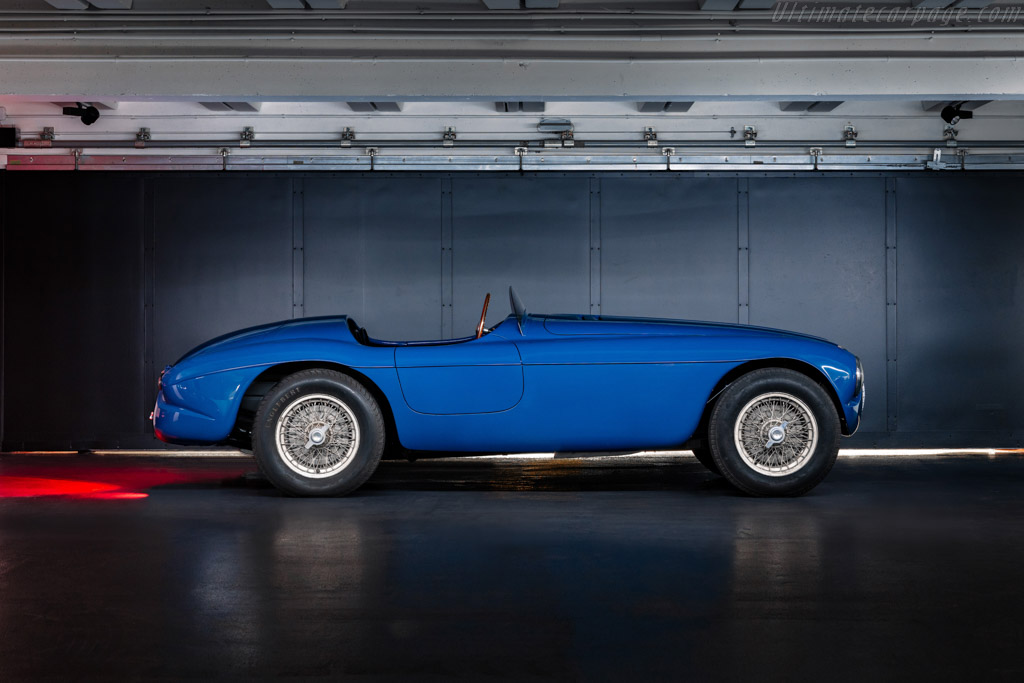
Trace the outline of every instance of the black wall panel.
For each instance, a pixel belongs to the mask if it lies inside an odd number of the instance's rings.
[[[861,357],[870,382],[871,400],[866,403],[862,428],[867,432],[884,432],[886,428],[885,382],[886,364],[886,212],[885,179],[880,177],[783,178],[772,177],[749,179],[749,320],[750,324],[801,331],[837,341]]]
[[[5,410],[4,406],[5,348],[5,281],[5,250],[6,232],[4,228],[6,197],[4,189],[6,178],[6,174],[0,174],[0,450],[4,441],[4,430]]]
[[[531,310],[699,318],[792,328],[832,338],[863,357],[868,375],[867,411],[861,433],[850,443],[919,446],[1018,446],[1024,444],[1024,400],[1017,388],[1024,373],[1020,342],[1024,335],[1024,291],[1021,174],[679,174],[237,173],[174,174],[5,172],[1,180],[3,238],[0,242],[0,439],[5,449],[157,446],[147,422],[158,369],[205,339],[237,328],[295,316],[349,313],[381,338],[435,338],[470,334],[486,290],[493,293],[492,323],[507,314],[506,287],[515,284]]]
[[[303,180],[304,311],[306,316],[349,314],[378,339],[442,338],[442,288],[440,267],[442,219],[441,182],[440,178],[381,178],[337,177]]]
[[[585,177],[538,176],[526,177],[497,175],[480,177],[457,177],[452,182],[453,337],[472,334],[479,319],[485,293],[492,293],[492,308],[487,319],[493,324],[509,314],[508,287],[513,285],[530,310],[554,312],[588,312],[590,308],[590,180]]]
[[[1024,425],[1024,273],[1021,260],[1024,253],[1024,198],[1019,177],[991,178],[901,178],[897,180],[898,244],[898,429],[917,432],[978,430],[973,445],[989,445],[988,432],[1020,432]]]
[[[737,322],[738,261],[737,254],[737,178],[652,177],[606,177],[600,181],[600,281],[601,313],[613,315],[633,315],[730,322]]]
[[[21,447],[65,448],[114,444],[126,436],[143,432],[145,426],[142,261],[143,179],[125,174],[55,174],[46,179],[8,174],[5,180],[5,362],[3,380],[5,397],[5,439],[15,439]]]
[[[226,175],[210,179],[205,177],[163,176],[152,178],[152,218],[154,234],[154,360],[158,370],[206,339],[243,327],[292,317],[293,299],[291,181],[285,178]]]

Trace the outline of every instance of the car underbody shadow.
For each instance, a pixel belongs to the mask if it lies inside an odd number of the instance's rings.
[[[510,457],[494,458],[452,458],[440,460],[422,460],[414,462],[385,461],[362,489],[377,491],[392,490],[443,491],[594,491],[664,491],[668,490],[721,492],[733,490],[724,479],[712,474],[690,456],[654,454],[628,457],[560,457],[539,459]]]

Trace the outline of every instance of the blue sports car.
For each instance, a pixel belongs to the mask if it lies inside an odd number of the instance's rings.
[[[176,444],[232,444],[252,449],[263,472],[278,487],[294,495],[341,495],[355,490],[371,476],[385,451],[410,457],[428,453],[594,452],[691,448],[705,466],[751,495],[800,495],[822,482],[837,458],[839,437],[856,431],[865,399],[861,361],[840,346],[809,335],[741,325],[585,315],[530,315],[510,287],[511,314],[491,329],[485,328],[489,293],[474,335],[455,340],[394,342],[375,339],[347,316],[298,319],[254,327],[210,340],[162,371],[152,424],[159,439]]]

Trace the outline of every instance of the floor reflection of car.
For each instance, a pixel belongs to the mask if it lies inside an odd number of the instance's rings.
[[[463,339],[401,342],[374,339],[348,316],[292,320],[247,329],[206,342],[163,371],[153,421],[157,437],[182,444],[233,444],[252,449],[264,473],[277,487],[296,495],[341,495],[355,490],[372,474],[384,452],[506,453],[561,451],[589,452],[692,448],[702,464],[752,495],[800,495],[822,482],[835,461],[840,435],[851,435],[858,427],[864,396],[862,365],[854,355],[830,342],[803,334],[740,325],[585,315],[530,315],[510,288],[511,314],[491,329],[485,328],[489,294],[474,334]]]

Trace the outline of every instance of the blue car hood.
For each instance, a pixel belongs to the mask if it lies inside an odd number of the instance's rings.
[[[550,316],[535,316],[543,319],[545,329],[551,334],[562,335],[628,335],[746,337],[783,337],[813,340],[833,344],[827,340],[813,335],[771,328],[735,324],[665,319],[577,315],[552,315]]]

